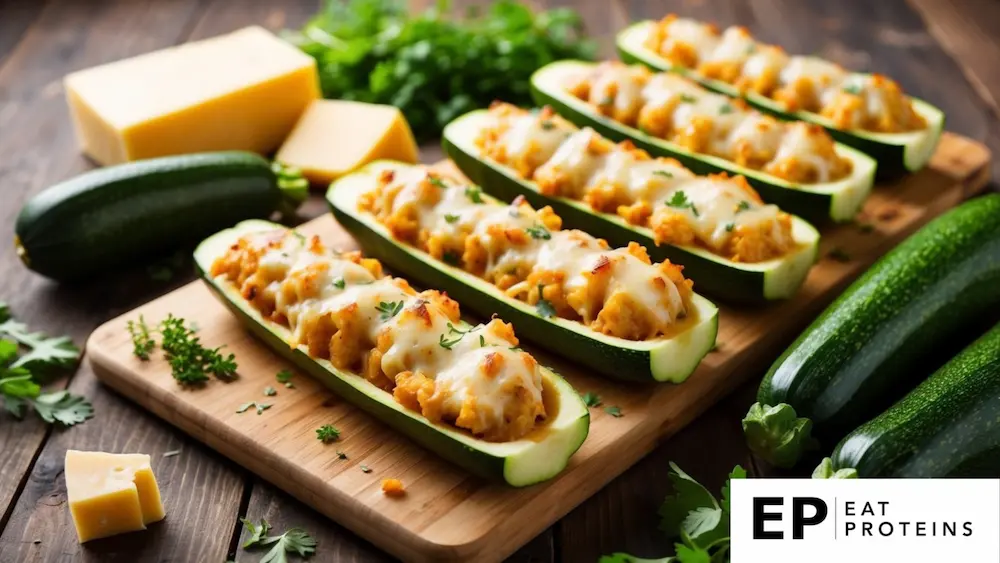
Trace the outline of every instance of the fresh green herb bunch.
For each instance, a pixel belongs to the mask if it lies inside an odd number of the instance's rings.
[[[449,17],[450,1],[439,0],[436,6],[417,16],[407,13],[405,3],[398,0],[327,0],[319,13],[301,30],[287,32],[286,38],[317,60],[324,97],[395,105],[402,110],[418,140],[439,136],[444,125],[462,113],[484,106],[497,99],[520,105],[530,104],[529,79],[534,70],[559,59],[593,59],[594,45],[582,38],[582,21],[576,10],[561,8],[535,14],[528,6],[512,0],[497,0],[482,14],[473,6],[463,20]]]

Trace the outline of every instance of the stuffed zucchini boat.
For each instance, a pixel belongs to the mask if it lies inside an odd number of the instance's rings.
[[[536,211],[522,197],[507,205],[479,192],[479,188],[422,167],[381,160],[336,181],[326,195],[334,214],[370,254],[378,255],[391,267],[432,287],[438,287],[484,316],[496,314],[517,324],[519,334],[600,372],[621,379],[680,382],[687,378],[715,344],[718,311],[714,305],[692,291],[692,285],[670,261],[652,264],[644,248],[636,243],[613,251],[605,242],[579,230],[561,230],[561,219],[548,207]]]
[[[251,331],[275,351],[355,405],[429,449],[477,474],[501,479],[514,486],[524,486],[550,478],[561,471],[589,433],[589,413],[579,396],[568,383],[519,348],[511,326],[496,318],[484,325],[470,326],[460,321],[459,304],[438,291],[415,292],[404,280],[385,275],[378,260],[362,258],[359,252],[338,254],[325,248],[316,236],[309,239],[279,225],[257,220],[243,222],[206,240],[195,250],[195,261],[206,283]]]
[[[590,127],[616,141],[629,140],[652,155],[673,157],[697,173],[725,172],[744,176],[766,201],[814,222],[849,221],[857,214],[873,187],[876,165],[872,159],[858,151],[835,143],[822,127],[800,122],[783,122],[752,109],[740,100],[712,92],[681,76],[653,72],[641,65],[629,66],[617,61],[594,63],[579,61],[558,61],[541,68],[532,75],[532,92],[537,103],[553,107],[559,114],[581,127]]]
[[[703,292],[728,301],[759,301],[789,297],[797,291],[815,260],[819,234],[809,223],[764,203],[742,176],[697,176],[674,159],[653,158],[627,141],[616,145],[589,128],[579,129],[547,108],[533,113],[507,104],[494,104],[490,109],[471,112],[446,125],[443,135],[445,152],[471,180],[507,202],[521,196],[537,207],[550,204],[566,225],[606,239],[612,246],[628,246],[632,241],[646,247],[654,261],[668,260],[684,266],[684,272]]]
[[[837,140],[864,152],[877,160],[879,177],[890,178],[923,169],[934,152],[943,130],[944,115],[941,110],[921,100],[905,95],[896,82],[882,75],[849,72],[836,64],[813,56],[789,56],[779,47],[757,42],[744,27],[733,26],[721,33],[713,25],[669,15],[661,21],[643,21],[626,28],[617,36],[617,48],[623,61],[644,64],[654,69],[682,74],[715,91],[744,99],[756,107],[784,118],[805,121],[822,126]]]

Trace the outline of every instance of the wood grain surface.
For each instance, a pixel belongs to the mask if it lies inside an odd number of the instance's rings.
[[[260,555],[239,550],[240,518],[277,515],[276,526],[304,525],[321,543],[313,561],[375,561],[381,551],[172,428],[98,383],[86,365],[51,386],[71,386],[94,401],[98,416],[79,428],[50,430],[34,420],[17,421],[0,412],[0,561],[223,561],[257,561]],[[47,186],[92,167],[76,150],[60,83],[64,73],[255,23],[274,29],[299,26],[319,7],[316,0],[0,0],[0,222],[8,232],[0,237],[0,300],[8,301],[19,318],[35,328],[71,336],[80,344],[98,324],[193,279],[190,268],[167,282],[150,280],[144,263],[80,287],[60,287],[25,270],[14,256],[9,227],[24,202]],[[1000,149],[1000,112],[996,98],[1000,85],[995,56],[1000,50],[996,0],[848,0],[825,2],[818,0],[551,0],[530,2],[538,7],[565,6],[578,8],[605,55],[612,55],[612,33],[628,22],[675,12],[714,20],[723,25],[740,22],[762,37],[802,52],[816,52],[850,66],[883,72],[901,81],[907,90],[938,105],[947,113],[949,129],[986,143],[996,154]],[[673,460],[716,491],[733,464],[753,462],[743,444],[738,422],[751,402],[761,371],[745,370],[747,383],[512,556],[515,561],[593,561],[603,553],[626,550],[639,556],[660,557],[671,552],[671,541],[656,530],[656,510],[666,491],[667,462]],[[152,451],[172,439],[180,445],[185,487],[171,492],[172,509],[188,515],[204,509],[203,488],[224,489],[225,503],[205,526],[168,528],[157,553],[137,550],[132,537],[107,540],[98,548],[74,546],[72,529],[64,518],[47,524],[33,515],[63,501],[38,492],[60,490],[62,474],[52,462],[68,444],[83,449],[106,447],[105,434],[114,435],[123,448]],[[305,207],[304,219],[326,213],[322,201],[317,197]],[[433,4],[433,0],[409,1],[413,10]],[[454,1],[456,11],[482,1]],[[993,161],[993,175],[1000,173],[1000,160]],[[434,161],[436,146],[423,153]]]
[[[407,561],[499,561],[529,541],[655,447],[657,442],[675,433],[754,372],[765,367],[789,339],[868,265],[920,226],[983,187],[990,153],[984,146],[956,135],[945,135],[928,168],[893,185],[878,186],[860,215],[871,230],[848,224],[823,230],[819,261],[794,299],[764,307],[720,307],[719,345],[684,384],[629,385],[596,377],[583,367],[558,360],[528,342],[523,346],[544,364],[554,366],[580,393],[596,392],[608,406],[619,406],[624,416],[614,418],[600,409],[591,409],[591,432],[564,472],[544,484],[518,489],[477,479],[422,449],[304,376],[298,377],[292,390],[279,386],[276,397],[264,396],[264,388],[276,385],[275,373],[290,366],[248,334],[201,282],[194,282],[104,324],[88,340],[88,357],[101,380],[132,400],[334,520]],[[142,317],[154,323],[170,314],[195,323],[208,348],[226,344],[241,365],[238,381],[188,389],[178,385],[162,357],[145,363],[134,357],[125,322]],[[318,234],[329,247],[355,249],[356,243],[329,214],[301,226],[303,234]],[[379,492],[383,478],[399,478],[408,489],[403,499],[388,498]],[[342,430],[342,439],[330,445],[317,441],[313,430],[328,422]],[[236,411],[250,400],[274,405],[261,413]],[[340,459],[335,451],[343,451],[349,459]]]

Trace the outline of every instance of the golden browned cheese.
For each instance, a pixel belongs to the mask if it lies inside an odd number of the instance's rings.
[[[437,382],[434,374],[425,374],[406,368],[411,365],[433,365],[445,351],[436,338],[417,339],[414,345],[412,335],[438,332],[443,322],[450,328],[460,323],[460,305],[445,294],[434,290],[416,293],[405,280],[384,277],[379,261],[363,258],[356,252],[333,256],[316,237],[309,240],[302,252],[311,253],[312,258],[292,268],[295,261],[282,246],[290,232],[276,231],[242,238],[211,264],[210,273],[236,286],[244,297],[267,318],[284,325],[294,332],[292,345],[305,345],[311,357],[328,360],[339,369],[356,373],[393,396],[403,406],[418,412],[432,422],[450,423],[486,440],[499,441],[516,440],[531,432],[546,415],[540,389],[529,390],[515,377],[506,377],[499,391],[504,412],[495,413],[497,401],[489,402],[471,392],[460,402],[455,402],[456,393],[463,392],[462,382]],[[380,283],[386,282],[413,303],[403,307],[373,335],[366,317],[371,313],[361,311],[357,302],[307,315],[296,314],[297,322],[293,327],[287,317],[275,310],[275,302],[293,305],[323,298],[332,265],[338,259],[359,265]],[[476,372],[472,377],[499,378],[510,353],[531,373],[538,373],[538,365],[529,354],[509,352],[518,342],[510,325],[494,318],[487,326],[478,328],[500,352],[487,355],[482,362],[462,364],[458,369],[463,377],[468,369]],[[279,251],[285,259],[262,268],[263,256]],[[389,353],[401,334],[407,336],[402,355]]]
[[[753,92],[776,100],[788,111],[806,111],[820,114],[830,119],[838,129],[849,130],[856,129],[884,133],[896,133],[925,129],[928,123],[914,108],[912,101],[904,94],[898,84],[885,76],[874,74],[862,93],[849,87],[840,92],[841,79],[854,80],[858,76],[839,70],[843,77],[832,79],[821,74],[802,75],[797,73],[783,80],[782,71],[796,60],[800,61],[805,57],[788,57],[780,47],[756,42],[745,28],[735,26],[728,29],[720,42],[717,28],[710,24],[701,24],[669,14],[651,27],[643,45],[674,65],[694,70],[703,77],[732,84],[742,92]],[[715,57],[705,55],[719,53],[729,32],[736,34],[749,44],[748,48],[738,53],[728,50]],[[746,71],[750,54],[766,50],[773,62],[762,67],[755,66],[753,71]],[[686,29],[702,25],[705,31],[702,44],[693,43],[691,36],[673,29],[678,24]],[[576,83],[573,91],[585,91],[588,85]],[[865,99],[865,95],[877,98],[877,103],[869,104]]]

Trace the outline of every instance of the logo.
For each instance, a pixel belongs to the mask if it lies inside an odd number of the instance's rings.
[[[901,561],[937,561],[1000,562],[1000,480],[904,479],[813,480],[809,479],[749,479],[732,481],[732,563],[817,563],[850,561],[854,563]]]

